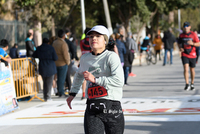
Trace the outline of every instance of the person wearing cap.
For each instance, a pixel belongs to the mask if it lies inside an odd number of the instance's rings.
[[[85,134],[103,133],[103,132],[115,134],[118,133],[122,134],[124,130],[124,117],[120,101],[122,97],[122,88],[124,84],[124,76],[123,69],[120,62],[119,56],[114,52],[106,50],[106,46],[108,43],[109,32],[107,28],[101,25],[97,25],[92,28],[88,33],[87,31],[87,36],[89,36],[89,43],[93,52],[89,53],[83,54],[80,60],[80,66],[74,77],[74,79],[71,90],[69,94],[70,95],[67,100],[67,103],[70,109],[72,109],[71,104],[72,101],[80,89],[83,81],[86,80],[87,82],[86,95],[87,101],[86,103],[87,105],[84,118],[84,126]]]
[[[43,41],[41,46],[37,47],[36,51],[33,53],[32,57],[37,58],[39,58],[39,73],[42,77],[43,81],[43,96],[45,101],[51,101],[51,90],[53,83],[54,76],[57,72],[55,62],[58,58],[56,53],[54,49],[50,44],[49,46],[49,39],[45,38],[43,38]]]
[[[59,97],[63,97],[61,96],[67,97],[67,95],[65,95],[64,90],[64,85],[66,77],[68,66],[70,63],[70,56],[68,46],[64,39],[65,39],[65,34],[66,34],[64,30],[60,29],[58,32],[58,39],[54,41],[52,46],[53,46],[55,50],[58,57],[58,60],[56,61],[55,62],[57,70],[57,85],[58,93]]]
[[[195,90],[194,83],[195,74],[196,58],[196,47],[200,46],[199,40],[197,35],[192,31],[191,30],[190,31],[191,27],[189,22],[184,22],[183,29],[184,27],[184,31],[181,35],[180,33],[178,44],[179,42],[179,46],[181,53],[182,65],[183,63],[184,70],[185,86],[184,90],[188,91],[191,90]],[[190,68],[191,83],[189,86],[189,70]]]

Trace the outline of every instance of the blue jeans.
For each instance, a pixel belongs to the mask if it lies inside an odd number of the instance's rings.
[[[66,77],[68,66],[69,65],[66,65],[57,67],[56,66],[57,70],[57,87],[59,96],[65,95],[64,94],[64,85]]]
[[[173,64],[172,59],[173,61],[173,54],[172,56],[173,49],[165,49],[164,64],[163,62],[164,66],[166,64],[167,56],[167,52],[170,51],[170,64]]]
[[[128,75],[129,73],[129,69],[130,67],[125,66],[123,67],[124,71],[124,84],[127,84]]]

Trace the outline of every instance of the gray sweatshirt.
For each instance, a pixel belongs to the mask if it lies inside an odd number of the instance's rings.
[[[124,84],[124,74],[123,69],[121,65],[119,57],[115,52],[110,52],[112,51],[105,50],[104,52],[99,55],[92,55],[92,53],[83,54],[80,60],[80,66],[74,77],[74,78],[71,90],[69,91],[72,93],[78,93],[82,84],[84,80],[83,73],[84,71],[88,71],[92,73],[95,77],[96,78],[96,82],[95,84],[100,86],[104,87],[107,91],[107,95],[106,96],[94,98],[95,99],[104,99],[115,100],[120,101],[122,97],[122,88]],[[88,99],[88,86],[95,83],[91,83],[90,81],[87,81],[86,92],[86,96]]]

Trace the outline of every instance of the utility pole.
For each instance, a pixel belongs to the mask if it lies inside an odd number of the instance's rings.
[[[179,8],[178,10],[178,25],[180,32],[181,30],[181,13]]]
[[[113,34],[113,29],[112,28],[110,16],[109,11],[107,0],[103,0],[104,10],[106,18],[107,26],[107,27],[111,36],[112,32]]]
[[[82,24],[82,32],[83,34],[85,29],[86,29],[85,16],[85,11],[84,4],[84,0],[80,0],[81,4],[81,10]]]

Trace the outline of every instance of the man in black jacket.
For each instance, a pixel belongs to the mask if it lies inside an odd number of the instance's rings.
[[[32,56],[35,58],[39,58],[39,72],[42,77],[43,81],[43,92],[44,100],[47,101],[51,101],[51,90],[53,82],[54,76],[57,72],[55,62],[58,58],[54,48],[50,45],[49,44],[49,40],[46,38],[44,38],[41,46],[37,47],[37,49],[33,54]]]
[[[170,64],[173,64],[173,54],[172,56],[173,49],[173,45],[176,40],[175,36],[171,33],[171,29],[169,27],[169,30],[164,32],[164,36],[162,40],[164,44],[165,54],[164,59],[163,66],[165,66],[167,58],[167,54],[169,50],[170,52]]]

